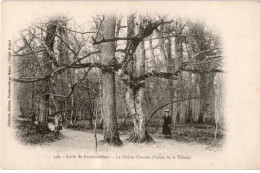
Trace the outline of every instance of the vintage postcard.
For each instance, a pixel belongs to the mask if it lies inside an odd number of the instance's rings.
[[[1,3],[1,149],[0,165],[2,169],[260,169],[260,69],[260,2],[253,2],[159,1],[5,1]]]

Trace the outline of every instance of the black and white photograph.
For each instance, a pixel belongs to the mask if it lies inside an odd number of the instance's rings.
[[[56,1],[22,2],[2,2],[2,30],[1,71],[2,75],[1,110],[1,168],[6,169],[256,169],[260,169],[259,146],[260,142],[259,89],[259,48],[256,42],[260,35],[257,31],[260,27],[259,2],[162,2],[158,1],[148,2],[93,1],[85,2]]]

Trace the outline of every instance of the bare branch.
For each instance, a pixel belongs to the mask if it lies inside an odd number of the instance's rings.
[[[44,77],[39,77],[41,78],[27,80],[23,79],[12,79],[13,81],[23,83],[30,83],[42,81],[48,79],[48,77],[46,76]]]
[[[49,61],[40,66],[36,68],[25,74],[22,74],[20,77],[20,78],[29,74],[30,74],[35,71],[41,68],[50,63],[52,63],[52,61]]]
[[[146,128],[148,126],[150,121],[155,114],[161,109],[165,107],[174,103],[180,102],[192,99],[198,99],[201,97],[188,97],[190,98],[179,99],[175,101],[170,102],[162,106],[161,106],[154,111],[149,118],[146,124]]]
[[[209,58],[206,58],[206,59],[202,61],[196,62],[182,62],[180,65],[180,66],[185,67],[189,65],[196,65],[205,63],[209,63],[218,61],[224,59],[220,57],[223,57],[221,56],[215,56],[213,57],[217,59],[209,60],[205,60]]]
[[[69,44],[65,42],[59,35],[49,32],[42,28],[36,25],[35,24],[36,27],[46,32],[47,33],[57,37],[61,40],[70,51],[76,56],[77,56],[77,53],[68,45]]]
[[[73,63],[77,63],[85,59],[94,54],[101,53],[101,51],[93,51],[95,52],[90,52],[82,57],[77,59],[78,60]]]
[[[171,79],[177,80],[178,78],[177,72],[173,73],[169,73],[163,72],[152,71],[152,72],[147,73],[136,78],[133,79],[139,82],[142,81],[143,81],[150,77],[158,77],[162,78]]]
[[[103,17],[102,15],[103,18],[101,19],[100,20],[99,27],[98,25],[97,32],[95,38],[92,36],[93,43],[96,39],[97,41],[97,38],[101,28],[101,26],[104,20],[104,15]],[[92,44],[94,45],[94,43]]]
[[[65,27],[61,27],[64,29],[75,33],[83,34],[81,35],[86,34],[88,34],[97,33],[93,31],[84,32],[76,31]]]
[[[220,69],[215,69],[205,70],[201,70],[186,68],[180,67],[180,71],[184,71],[194,73],[200,74],[211,73],[218,72],[223,73],[224,71]]]
[[[94,45],[96,45],[107,42],[112,42],[122,40],[134,40],[137,38],[135,37],[116,37],[111,39],[107,39],[103,38],[99,41],[96,41],[92,36],[93,44]]]
[[[127,46],[125,51],[126,53],[125,57],[122,62],[121,65],[123,66],[123,70],[126,69],[128,63],[132,60],[134,52],[135,52],[140,42],[144,40],[147,37],[152,34],[155,29],[159,26],[163,24],[171,23],[174,21],[167,21],[159,20],[153,23],[149,23],[149,25],[139,33],[135,36],[133,38],[135,39],[131,39],[131,41]]]
[[[210,49],[201,51],[192,57],[191,60],[192,62],[194,60],[203,54],[211,52],[215,50],[220,49],[221,48],[214,48]]]
[[[31,53],[18,54],[12,55],[15,56],[24,56],[33,55],[43,52],[45,50],[38,50],[40,51],[30,52]]]

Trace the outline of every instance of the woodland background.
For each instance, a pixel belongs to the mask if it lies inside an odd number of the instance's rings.
[[[56,114],[62,114],[64,127],[104,134],[104,142],[114,145],[121,145],[120,134],[129,134],[128,142],[150,142],[161,133],[161,119],[166,108],[170,109],[172,120],[173,139],[187,142],[194,141],[205,143],[210,143],[217,140],[222,141],[225,129],[223,111],[223,96],[222,41],[214,31],[214,28],[209,28],[203,24],[203,21],[196,21],[170,16],[151,16],[143,14],[134,13],[130,15],[120,14],[116,15],[108,14],[102,14],[80,18],[59,16],[53,17],[46,21],[41,21],[21,31],[20,37],[16,42],[13,50],[15,74],[14,79],[16,103],[16,115],[30,120],[34,114],[40,119],[40,133],[45,135],[49,133],[48,124]],[[28,128],[23,124],[19,124],[17,128]],[[29,136],[26,132],[22,137]],[[32,127],[33,135],[36,130]]]

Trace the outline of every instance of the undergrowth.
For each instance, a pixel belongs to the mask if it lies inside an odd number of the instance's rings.
[[[46,130],[43,132],[37,132],[37,129],[35,125],[33,126],[31,126],[30,122],[22,120],[15,120],[16,128],[16,135],[20,142],[24,144],[34,144],[32,145],[39,144],[53,142],[62,138],[63,137],[61,133],[48,130]]]

